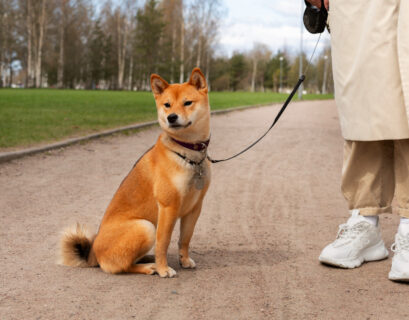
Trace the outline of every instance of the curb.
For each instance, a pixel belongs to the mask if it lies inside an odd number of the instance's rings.
[[[65,147],[82,142],[96,139],[107,136],[112,135],[116,133],[138,129],[147,128],[159,124],[156,120],[132,125],[130,125],[114,129],[103,131],[95,134],[91,134],[86,136],[64,140],[60,142],[55,143],[40,147],[36,147],[25,149],[19,151],[5,152],[0,153],[0,163],[4,163],[9,161],[27,156],[48,151]],[[220,110],[211,111],[211,115],[219,115],[227,113],[265,106],[272,106],[276,104],[262,104],[250,106],[236,107]]]

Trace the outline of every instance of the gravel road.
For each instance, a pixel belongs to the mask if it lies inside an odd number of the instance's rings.
[[[0,319],[385,319],[403,319],[409,317],[408,298],[409,286],[392,282],[386,279],[392,259],[366,264],[355,270],[343,270],[320,265],[317,258],[323,246],[334,239],[339,224],[345,222],[348,216],[346,205],[339,190],[342,159],[342,140],[334,101],[293,103],[276,127],[265,140],[240,158],[213,166],[212,182],[192,242],[192,257],[197,263],[197,270],[181,270],[177,262],[177,231],[173,237],[169,252],[169,264],[179,273],[175,279],[161,279],[157,276],[104,274],[99,268],[79,269],[56,265],[56,256],[59,233],[65,227],[79,221],[96,230],[114,192],[137,158],[154,143],[159,133],[156,127],[130,135],[119,135],[17,160],[0,165],[0,233],[1,237],[0,258],[1,285],[0,290]],[[215,158],[226,157],[239,150],[260,135],[274,117],[279,107],[272,106],[231,113],[212,117],[212,139],[210,154]],[[398,216],[381,215],[381,223],[386,244],[391,245],[398,221]]]

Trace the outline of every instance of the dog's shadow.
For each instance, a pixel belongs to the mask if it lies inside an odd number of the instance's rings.
[[[290,259],[291,255],[288,251],[280,250],[275,248],[248,249],[244,248],[232,249],[223,248],[211,249],[205,249],[195,248],[189,253],[201,269],[208,269],[223,268],[233,266],[237,266],[238,263],[243,266],[269,266],[281,263]],[[169,254],[168,259],[169,265],[173,267],[178,265],[177,255],[173,254]],[[137,263],[152,263],[156,261],[154,255],[147,255]]]

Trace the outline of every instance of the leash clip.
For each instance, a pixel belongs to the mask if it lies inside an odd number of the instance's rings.
[[[208,151],[207,150],[208,145],[202,142],[199,144],[201,145],[201,149],[200,152],[204,154]]]

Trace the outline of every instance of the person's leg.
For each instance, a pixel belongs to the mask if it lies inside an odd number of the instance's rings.
[[[344,161],[342,175],[342,191],[348,203],[349,210],[359,210],[359,214],[363,216],[373,216],[382,213],[392,213],[391,205],[394,195],[395,182],[394,171],[394,143],[390,140],[385,141],[346,141],[344,148]]]
[[[404,140],[395,140],[395,170],[396,192],[396,198],[398,206],[397,213],[403,218],[409,219],[409,138]]]
[[[401,218],[399,226],[392,249],[395,253],[392,262],[392,266],[388,277],[392,280],[409,281],[409,139],[403,140],[395,140],[395,164],[396,198],[398,206],[397,211]]]
[[[384,212],[391,212],[391,205],[394,193],[393,148],[393,141],[375,141],[371,142],[353,141],[346,141],[344,149],[344,162],[342,174],[342,189],[352,215],[348,222],[340,226],[340,230],[335,241],[324,248],[319,258],[320,262],[346,268],[354,268],[359,266],[365,261],[371,261],[383,259],[389,255],[382,240],[377,222],[377,215]]]

